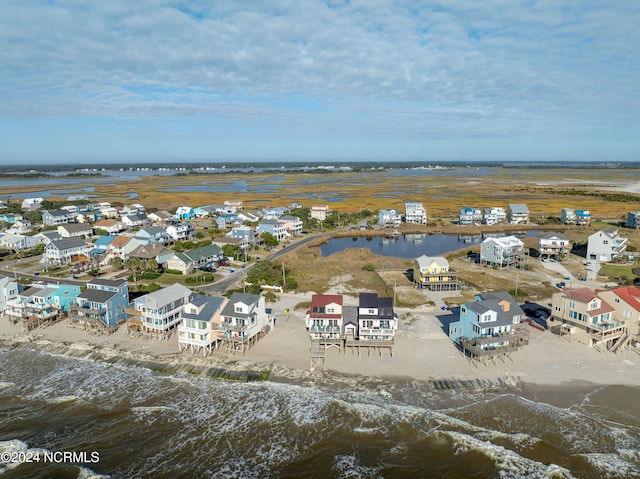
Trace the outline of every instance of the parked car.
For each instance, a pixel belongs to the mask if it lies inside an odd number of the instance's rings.
[[[559,282],[556,284],[556,288],[557,287],[561,289],[565,288],[566,284],[565,282]]]

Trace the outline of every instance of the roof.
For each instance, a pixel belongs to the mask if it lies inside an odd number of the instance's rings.
[[[125,284],[126,284],[126,280],[119,280],[101,279],[97,278],[99,279],[93,279],[87,284],[101,285],[113,287],[119,287]]]
[[[549,240],[553,239],[557,239],[565,241],[569,241],[569,238],[563,234],[555,232],[550,232],[540,236],[539,239],[547,239]]]
[[[589,310],[588,313],[593,316],[616,310],[596,295],[595,291],[585,287],[582,288],[566,288],[562,291],[568,298],[583,303],[588,303],[595,299],[599,299],[601,302],[601,307],[595,310]]]
[[[186,319],[192,319],[202,321],[210,321],[221,306],[225,303],[226,299],[221,297],[207,296],[198,294],[189,302],[199,308],[204,306],[198,314],[187,314],[183,310],[182,317]]]
[[[79,237],[74,237],[70,238],[64,238],[56,240],[52,240],[50,244],[57,248],[57,249],[62,250],[81,247],[85,246],[85,240]]]
[[[640,311],[640,289],[633,286],[626,286],[613,289],[611,291],[628,304],[633,307],[636,311]]]
[[[219,255],[222,251],[220,247],[216,245],[211,244],[177,255],[176,256],[180,257],[184,261],[184,257],[186,257],[188,261],[197,262],[204,258],[215,256]]]
[[[150,236],[154,236],[158,234],[162,234],[167,235],[166,230],[164,227],[158,226],[151,226],[146,228],[145,228],[140,232],[144,232],[150,235]]]
[[[142,214],[135,214],[137,215],[132,215],[124,216],[127,218],[132,222],[143,222],[147,220],[148,219],[146,215]]]
[[[234,292],[229,299],[229,302],[225,306],[221,314],[225,316],[234,317],[245,318],[249,315],[245,314],[236,312],[234,306],[237,303],[242,303],[247,305],[251,307],[253,305],[257,305],[257,304],[261,296],[248,293],[244,293]]]
[[[470,310],[475,312],[480,315],[490,311],[496,312],[496,320],[485,324],[489,325],[492,327],[496,326],[509,325],[513,324],[513,317],[517,315],[522,317],[525,313],[509,293],[503,292],[497,292],[495,293],[486,293],[480,296],[481,299],[473,302],[465,303],[465,307]],[[500,304],[505,301],[509,302],[509,310],[505,312]]]
[[[359,293],[359,308],[374,308],[378,310],[378,315],[371,315],[365,314],[366,317],[375,317],[386,318],[394,316],[393,309],[393,303],[392,298],[386,297],[378,297],[377,293]]]
[[[317,294],[313,294],[311,301],[311,306],[325,306],[329,304],[335,303],[341,305],[343,304],[343,296],[341,295]]]
[[[505,236],[507,237],[495,238],[491,237],[484,240],[483,244],[490,241],[495,243],[503,247],[510,247],[516,245],[523,246],[524,244],[520,239],[514,236]]]
[[[71,214],[69,211],[57,209],[53,209],[51,210],[47,210],[43,211],[43,214],[47,213],[51,215],[51,216],[58,217],[64,216],[65,217],[69,216]]]
[[[128,236],[118,235],[110,244],[111,246],[116,247],[122,247],[128,243],[134,237]]]
[[[85,231],[89,231],[93,228],[90,225],[81,223],[68,223],[66,224],[60,225],[57,227],[62,228],[71,233],[81,232]]]
[[[162,255],[172,255],[175,253],[168,248],[160,244],[150,244],[146,245],[141,245],[137,247],[128,254],[130,257],[145,258],[155,258]]]
[[[509,204],[508,207],[513,213],[529,213],[529,210],[526,204]]]
[[[87,289],[77,297],[89,301],[100,303],[104,303],[106,302],[118,294],[117,292],[111,291],[92,289]]]
[[[95,240],[94,245],[99,246],[107,246],[112,243],[116,236],[112,235],[103,235],[105,236],[100,236]]]
[[[169,304],[194,294],[191,290],[178,283],[176,283],[148,294],[145,296],[154,301],[160,306]]]
[[[423,255],[415,259],[421,269],[429,266],[435,262],[438,266],[445,267],[449,267],[449,263],[447,259],[440,256],[432,257],[425,255]]]
[[[96,228],[97,227],[103,227],[101,226],[108,227],[114,226],[119,223],[121,223],[119,221],[112,219],[104,219],[95,223]]]

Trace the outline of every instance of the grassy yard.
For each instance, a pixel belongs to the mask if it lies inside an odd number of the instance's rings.
[[[600,274],[604,276],[608,276],[612,280],[624,282],[633,280],[637,276],[631,271],[637,266],[634,264],[627,265],[611,264],[606,264],[601,267]]]

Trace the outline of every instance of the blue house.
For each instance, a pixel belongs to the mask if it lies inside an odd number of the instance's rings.
[[[12,310],[5,313],[14,316],[24,318],[37,318],[44,321],[54,319],[62,312],[69,311],[70,307],[76,302],[77,297],[80,293],[80,286],[63,284],[37,284],[20,294],[21,300],[12,305]]]
[[[575,210],[576,220],[576,224],[579,225],[589,225],[591,221],[591,215],[589,211],[587,210]]]
[[[244,240],[249,243],[251,243],[255,240],[256,234],[255,229],[248,226],[239,226],[235,227],[224,236],[231,238],[235,238]]]
[[[182,206],[177,208],[175,215],[176,219],[184,221],[194,219],[196,215],[195,214],[194,209],[188,206]]]
[[[139,240],[143,244],[165,244],[170,241],[170,237],[167,232],[165,228],[160,226],[152,226],[141,230],[137,232],[135,238]]]
[[[78,324],[84,327],[99,327],[105,326],[113,328],[126,320],[125,310],[129,304],[128,283],[124,280],[95,279],[87,283],[87,289],[77,296],[77,304],[72,306],[69,311],[69,321],[73,324]]]
[[[216,221],[218,229],[225,229],[229,228],[238,221],[238,214],[225,214],[216,218]]]
[[[523,343],[524,336],[517,326],[526,318],[525,314],[514,299],[507,292],[487,293],[477,296],[473,302],[464,303],[460,307],[460,313],[459,320],[449,324],[449,337],[469,354],[476,357],[482,356],[492,351],[499,350],[510,352]]]

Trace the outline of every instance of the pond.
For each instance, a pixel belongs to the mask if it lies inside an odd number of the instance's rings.
[[[441,234],[415,234],[411,235],[404,235],[393,238],[388,238],[380,236],[372,237],[356,237],[334,238],[320,246],[321,255],[325,257],[349,248],[367,248],[374,254],[378,255],[405,258],[416,258],[422,255],[433,256],[439,256],[480,243],[489,236],[496,237],[496,234],[463,235]],[[536,236],[541,232],[537,230],[531,230],[526,232],[509,233],[522,238]],[[509,234],[498,234],[503,237]]]

